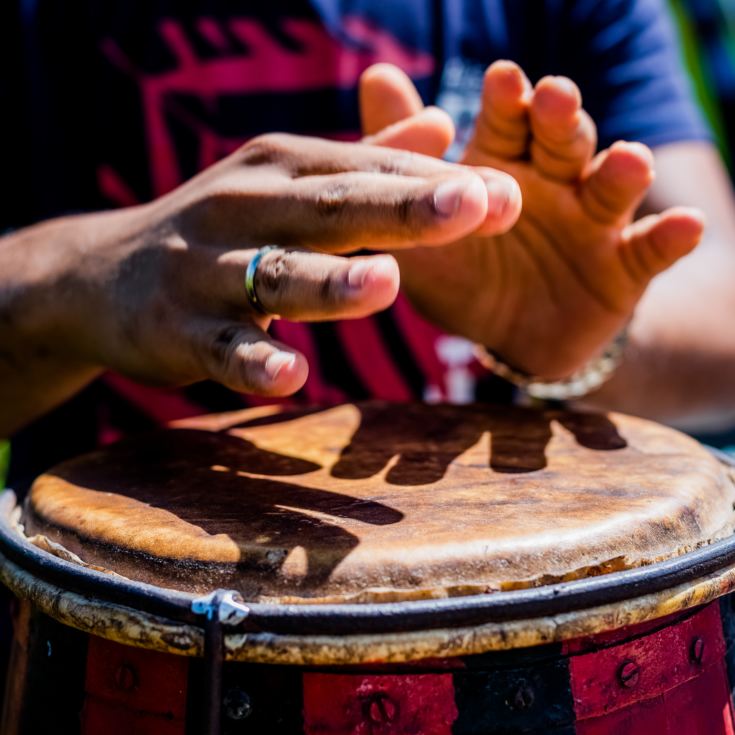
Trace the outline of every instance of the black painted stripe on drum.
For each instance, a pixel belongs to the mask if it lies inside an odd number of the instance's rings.
[[[80,726],[80,717],[84,701],[88,635],[64,625],[33,609],[28,630],[29,634],[26,651],[27,673],[25,679],[25,688],[21,695],[22,699],[18,732],[30,735],[49,733],[56,735],[78,735]]]
[[[563,655],[561,644],[532,649],[492,653],[463,658],[465,669],[453,671],[455,698],[458,714],[452,729],[453,735],[514,735],[518,733],[544,735],[575,735],[575,715],[571,689],[568,656]]]
[[[728,680],[731,693],[735,696],[735,593],[732,593],[719,599],[719,606],[722,623],[723,636],[725,641],[726,651],[725,657]]]
[[[379,313],[374,318],[381,336],[389,354],[409,388],[414,398],[422,399],[426,383],[426,374],[408,346],[407,342],[401,333],[392,308]]]
[[[324,381],[343,390],[350,400],[363,400],[370,397],[370,392],[360,379],[343,349],[339,340],[335,324],[330,322],[319,322],[310,325],[312,334],[318,353],[322,376]]]
[[[222,735],[238,735],[246,733],[255,733],[265,735],[299,735],[304,732],[303,719],[303,688],[302,683],[303,671],[297,666],[273,666],[236,663],[226,663],[223,672],[223,702]]]

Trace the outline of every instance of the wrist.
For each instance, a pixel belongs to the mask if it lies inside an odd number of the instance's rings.
[[[128,210],[72,216],[48,221],[14,233],[0,241],[3,271],[0,277],[0,333],[4,346],[11,344],[30,359],[40,355],[49,361],[84,367],[88,370],[102,365],[94,348],[105,323],[110,320],[104,297],[108,254],[139,231],[139,208]]]
[[[496,353],[481,345],[476,346],[476,355],[479,362],[487,369],[516,386],[532,399],[547,401],[567,401],[581,398],[598,390],[612,378],[621,362],[627,342],[627,329],[623,328],[601,353],[564,379],[549,381],[514,368],[503,361]]]

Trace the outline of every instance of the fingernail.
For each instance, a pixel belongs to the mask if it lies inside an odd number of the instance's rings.
[[[275,380],[281,371],[285,368],[289,368],[294,365],[296,358],[293,354],[280,351],[271,354],[267,359],[265,363],[265,371],[271,380]]]
[[[508,205],[510,198],[510,193],[506,184],[496,179],[490,179],[486,181],[486,186],[488,194],[488,216],[494,218],[500,218],[505,211]]]
[[[350,288],[357,289],[361,289],[364,285],[369,273],[372,268],[372,263],[368,260],[361,260],[350,267],[348,274],[348,284]]]
[[[438,214],[447,217],[451,217],[459,210],[462,199],[467,189],[467,183],[462,181],[447,181],[440,184],[436,189],[434,193],[434,207]]]
[[[367,260],[360,260],[354,263],[350,268],[347,279],[349,287],[356,290],[362,289],[370,282],[390,279],[395,277],[396,265],[394,260],[388,256],[374,256]]]

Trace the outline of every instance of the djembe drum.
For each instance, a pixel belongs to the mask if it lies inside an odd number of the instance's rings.
[[[732,468],[688,437],[650,422],[619,416],[500,408],[367,404],[287,412],[269,408],[188,421],[60,465],[36,480],[21,514],[9,491],[2,500],[0,576],[19,600],[2,733],[173,734],[226,732],[266,735],[492,735],[513,733],[605,735],[732,735],[732,706],[735,562]]]

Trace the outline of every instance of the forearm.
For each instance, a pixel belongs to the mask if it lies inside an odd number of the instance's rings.
[[[612,409],[645,416],[676,425],[689,430],[717,430],[735,422],[735,245],[726,247],[710,238],[701,244],[700,249],[655,281],[640,304],[630,328],[630,340],[623,362],[612,380],[585,402],[597,408]]]
[[[110,229],[119,228],[124,215],[112,213],[63,218],[18,231],[0,239],[0,437],[8,436],[28,422],[67,399],[94,378],[101,370],[79,348],[77,337],[81,337],[84,295],[75,274],[90,244],[102,237],[109,237]]]

